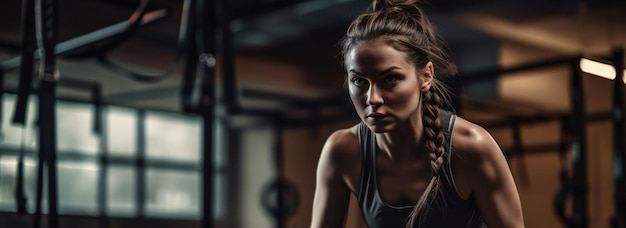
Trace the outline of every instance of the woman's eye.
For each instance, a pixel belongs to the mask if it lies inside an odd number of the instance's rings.
[[[383,80],[384,80],[384,83],[388,84],[392,84],[398,81],[399,79],[400,81],[400,77],[396,75],[387,75],[389,76],[385,76]]]
[[[367,81],[365,79],[357,77],[353,77],[351,80],[352,84],[353,84],[357,86],[361,86],[366,85]]]

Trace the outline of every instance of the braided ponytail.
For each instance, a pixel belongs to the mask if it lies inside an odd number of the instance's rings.
[[[441,111],[439,107],[442,102],[436,87],[432,87],[430,90],[424,93],[423,120],[424,131],[426,138],[426,149],[429,154],[432,177],[420,198],[416,204],[409,217],[407,227],[412,227],[419,215],[425,215],[425,213],[421,213],[429,204],[433,202],[440,190],[440,170],[448,155],[445,151],[444,142],[445,144],[445,137],[443,130],[442,122],[440,116]]]

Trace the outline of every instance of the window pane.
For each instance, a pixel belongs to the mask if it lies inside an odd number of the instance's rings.
[[[3,155],[0,159],[0,210],[5,211],[16,211],[15,193],[15,189],[17,177],[17,162],[18,158],[17,156]],[[27,200],[27,210],[30,212],[34,212],[35,208],[36,194],[36,182],[37,162],[34,158],[26,157],[24,159],[24,193]],[[48,196],[46,191],[43,191],[42,200],[42,212],[47,213]],[[45,181],[43,188],[48,189]]]
[[[193,172],[186,172],[152,169],[148,169],[146,173],[147,179],[147,184],[146,189],[147,193],[146,206],[146,215],[154,217],[187,218],[191,218],[200,219],[200,207],[201,197],[199,193],[200,187],[199,173]]]
[[[112,155],[120,155],[133,156],[136,150],[137,132],[137,116],[135,110],[118,107],[108,106],[106,114],[106,128],[108,153]]]
[[[111,216],[122,216],[127,217],[136,215],[136,193],[136,172],[134,168],[130,166],[111,166],[107,168],[107,214]]]
[[[225,191],[226,189],[226,178],[224,174],[222,173],[216,173],[214,176],[214,183],[213,202],[214,200],[213,207],[213,214],[214,218],[222,218],[225,216],[226,204],[227,202],[223,201],[225,200],[227,196]]]
[[[94,155],[98,152],[99,138],[97,134],[93,131],[94,127],[94,112],[93,107],[94,106],[80,103],[66,102],[61,101],[57,103],[57,111],[56,115],[57,121],[57,142],[59,152],[68,151]]]
[[[17,156],[2,156],[0,159],[0,210],[5,211],[16,211],[15,199],[14,194],[16,184],[17,162]]]
[[[94,162],[58,161],[58,181],[59,213],[68,214],[78,214],[97,215],[98,174],[99,170],[98,165]]]
[[[37,96],[29,96],[29,104],[27,108],[27,116],[25,126],[18,124],[13,124],[12,121],[14,114],[16,100],[16,96],[12,94],[4,94],[2,105],[2,118],[0,128],[0,145],[17,148],[21,146],[23,140],[26,149],[35,149],[37,144],[37,132],[34,126],[37,113],[36,105],[37,103]]]
[[[146,133],[146,153],[148,158],[154,158],[184,161],[199,162],[200,158],[201,119],[196,116],[169,114],[153,112],[148,112],[145,119]]]

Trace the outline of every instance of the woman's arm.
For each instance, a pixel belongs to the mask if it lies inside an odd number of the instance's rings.
[[[469,166],[465,170],[471,171],[470,180],[472,187],[472,194],[485,221],[487,226],[491,228],[506,227],[524,227],[523,215],[519,195],[512,175],[506,160],[500,148],[490,134],[483,128],[463,120],[460,121],[467,127],[460,141],[463,155],[468,163],[463,164]]]
[[[345,130],[341,130],[332,134],[328,139],[325,144],[321,154],[317,169],[316,186],[314,198],[312,220],[311,227],[316,228],[321,227],[326,228],[343,227],[345,223],[346,213],[348,208],[350,196],[350,191],[345,181],[345,153],[349,143],[345,141],[346,134],[350,134]]]

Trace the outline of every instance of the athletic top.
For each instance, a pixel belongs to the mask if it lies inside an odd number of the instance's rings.
[[[442,166],[440,174],[441,188],[427,214],[423,217],[418,216],[414,223],[414,227],[436,227],[457,228],[466,227],[470,228],[481,227],[486,227],[475,202],[471,196],[464,200],[457,191],[452,174],[450,163],[450,153],[452,132],[456,118],[454,114],[442,110],[441,114],[443,130],[446,138],[445,149],[447,156],[445,156],[446,160]],[[377,148],[375,136],[364,123],[360,123],[358,133],[362,160],[361,179],[357,198],[364,219],[370,228],[404,228],[415,205],[396,206],[390,205],[383,201],[379,194],[376,179],[375,155]]]

